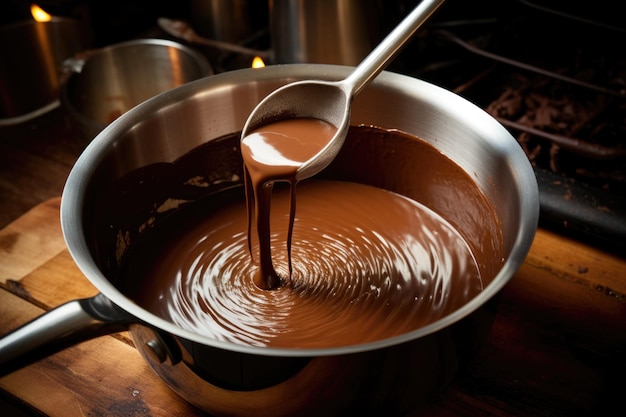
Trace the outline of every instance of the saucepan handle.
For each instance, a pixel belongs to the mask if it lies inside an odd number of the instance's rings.
[[[118,307],[102,294],[98,294],[94,297],[71,301],[55,308],[2,337],[0,341],[0,377],[40,359],[80,342],[104,335],[126,330],[128,325],[136,320],[126,312]]]

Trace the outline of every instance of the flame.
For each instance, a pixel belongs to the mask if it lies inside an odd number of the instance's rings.
[[[260,56],[255,56],[252,62],[251,68],[261,68],[265,67],[265,64],[263,60]]]
[[[38,22],[47,22],[51,20],[51,15],[46,12],[37,5],[36,4],[32,4],[30,8],[33,18]]]

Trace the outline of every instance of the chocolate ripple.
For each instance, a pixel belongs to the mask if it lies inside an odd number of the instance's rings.
[[[454,311],[482,290],[482,281],[476,262],[466,242],[449,223],[422,205],[400,195],[374,187],[355,183],[317,180],[299,183],[296,215],[292,244],[292,271],[290,276],[286,240],[288,231],[289,191],[276,186],[272,200],[271,237],[272,257],[276,271],[281,278],[281,286],[272,290],[259,289],[252,280],[257,267],[248,253],[246,207],[242,192],[233,197],[221,192],[212,198],[211,207],[198,203],[184,209],[154,230],[154,235],[140,244],[124,269],[127,294],[143,307],[181,327],[218,339],[247,345],[308,348],[351,345],[392,337],[421,327]],[[252,242],[253,253],[258,257],[258,242]]]

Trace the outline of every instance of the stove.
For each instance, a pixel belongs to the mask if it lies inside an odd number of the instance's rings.
[[[478,0],[471,2],[448,2],[390,68],[436,84],[455,92],[478,105],[500,121],[517,139],[532,163],[539,183],[542,226],[549,227],[602,247],[620,251],[626,248],[626,60],[623,47],[626,42],[626,27],[620,21],[616,6],[605,0],[594,2],[592,11],[567,1],[547,0],[539,2]]]

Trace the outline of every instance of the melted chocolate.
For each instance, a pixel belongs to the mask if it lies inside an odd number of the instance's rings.
[[[245,185],[248,204],[248,241],[252,240],[252,229],[256,230],[259,241],[259,269],[254,278],[255,284],[264,289],[274,289],[280,285],[280,278],[273,266],[273,260],[270,242],[271,230],[269,225],[272,189],[276,181],[288,182],[291,186],[291,199],[287,245],[290,251],[296,202],[296,175],[300,167],[323,149],[330,141],[336,132],[336,127],[321,120],[309,118],[296,118],[283,120],[265,125],[251,132],[247,136],[242,138],[241,149],[244,166]],[[249,245],[249,250],[252,256],[252,249]],[[291,263],[288,274],[291,275]]]
[[[474,258],[465,241],[447,222],[423,206],[397,194],[362,184],[328,181],[305,181],[298,187],[298,209],[293,231],[292,252],[293,274],[273,291],[264,290],[252,282],[258,266],[250,262],[247,246],[246,204],[241,192],[219,196],[220,202],[210,201],[211,206],[198,204],[185,209],[158,228],[157,232],[134,258],[125,273],[142,278],[135,288],[127,289],[131,297],[144,308],[185,328],[219,339],[252,345],[302,348],[352,345],[391,337],[416,329],[450,313],[482,290],[482,280]],[[271,241],[274,264],[279,275],[288,277],[289,255],[286,247],[289,213],[289,190],[277,186],[272,200]]]
[[[253,251],[258,251],[259,241],[247,237],[247,207],[243,187],[223,190],[206,196],[151,224],[124,257],[125,261],[114,277],[118,287],[141,306],[180,326],[214,338],[250,345],[304,348],[344,346],[388,338],[419,328],[447,315],[466,303],[493,279],[503,261],[498,221],[481,192],[465,172],[431,146],[407,134],[366,127],[352,128],[340,155],[318,178],[302,182],[298,187],[298,208],[293,226],[292,271],[290,275],[288,243],[290,197],[289,188],[276,183],[272,199],[270,246],[280,286],[270,292],[253,283],[258,266],[251,262],[248,243]],[[192,161],[185,157],[185,163],[167,166],[173,173],[180,169],[196,178],[198,174],[188,171]],[[194,152],[193,161],[212,154],[215,145],[207,144],[206,150]]]

